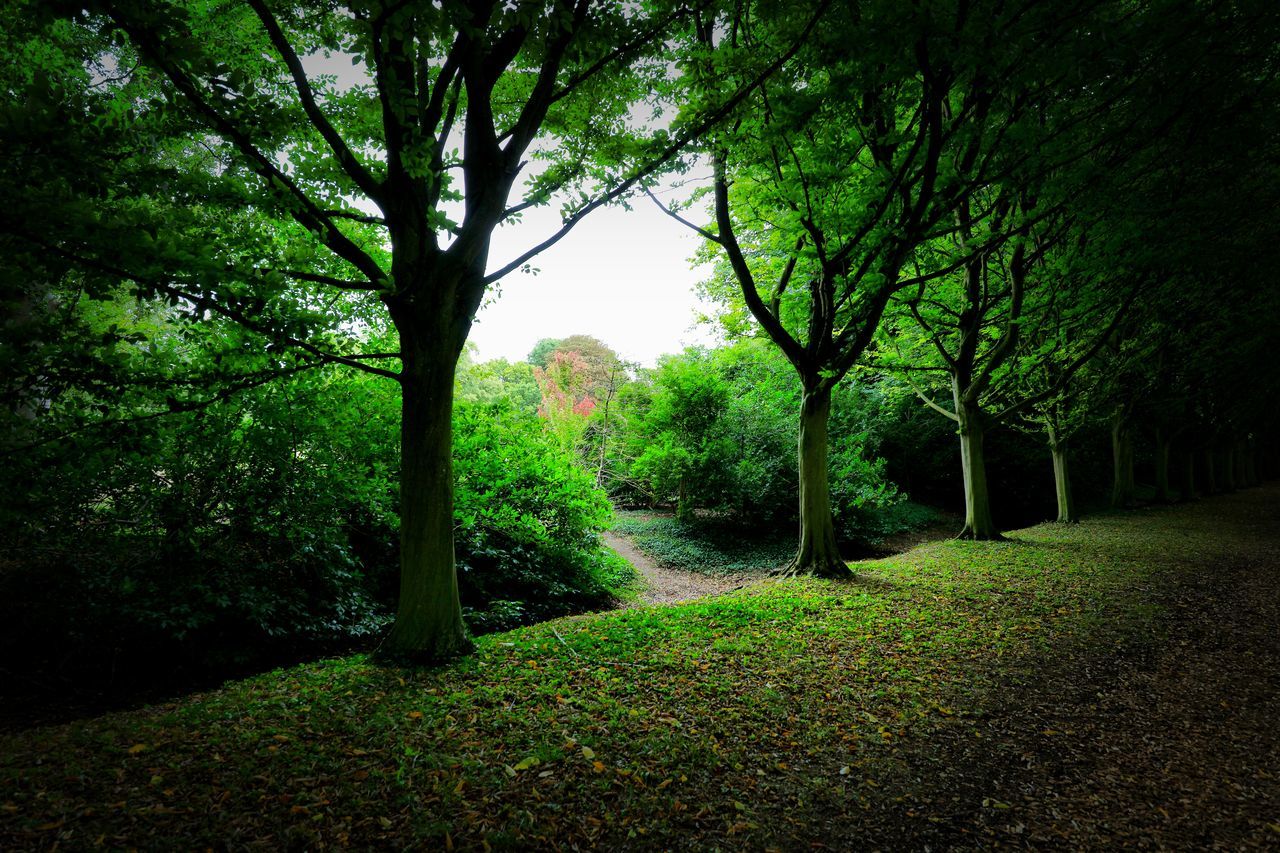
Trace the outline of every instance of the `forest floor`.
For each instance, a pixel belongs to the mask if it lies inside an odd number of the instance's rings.
[[[1280,487],[1273,485],[1182,506],[1028,528],[999,543],[934,542],[897,557],[857,563],[849,581],[759,580],[723,595],[565,619],[480,639],[476,656],[433,671],[381,668],[358,656],[275,671],[176,703],[0,737],[0,849],[327,847],[697,849],[1280,848]]]
[[[635,568],[640,580],[637,597],[630,605],[669,604],[728,592],[741,587],[751,580],[750,576],[741,573],[714,575],[660,566],[632,542],[630,538],[607,530],[602,536],[603,543],[624,558]]]

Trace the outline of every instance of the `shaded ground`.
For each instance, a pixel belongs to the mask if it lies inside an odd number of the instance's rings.
[[[899,557],[859,564],[855,581],[770,580],[677,606],[636,608],[555,622],[481,639],[476,657],[431,672],[379,668],[358,657],[281,670],[170,706],[0,737],[0,849],[328,847],[690,849],[1280,849],[1280,490],[1273,486],[1171,509],[1117,514],[1070,526],[1040,525],[1001,543],[934,542]]]
[[[1160,616],[1142,631],[1117,637],[1108,649],[1075,649],[1073,654],[1038,658],[1039,673],[1009,680],[1002,695],[987,697],[988,707],[968,720],[961,719],[893,761],[896,774],[933,770],[908,801],[906,816],[933,810],[937,821],[900,823],[888,837],[917,846],[1024,846],[1039,848],[1230,850],[1280,848],[1280,492],[1273,486],[1160,512],[1171,525],[1160,556],[1167,567],[1137,589]],[[1110,526],[1124,525],[1151,509],[1098,522]]]

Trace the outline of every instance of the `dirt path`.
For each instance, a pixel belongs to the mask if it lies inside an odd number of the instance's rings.
[[[644,579],[647,587],[640,593],[639,604],[669,604],[724,593],[742,586],[751,580],[745,575],[713,576],[661,567],[633,545],[629,539],[607,530],[602,536],[604,543],[633,565]]]

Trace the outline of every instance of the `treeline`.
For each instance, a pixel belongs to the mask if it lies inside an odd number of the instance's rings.
[[[470,650],[463,604],[476,622],[501,620],[498,594],[480,595],[475,559],[507,567],[570,559],[562,577],[607,579],[580,542],[603,522],[599,489],[724,513],[796,514],[800,537],[790,572],[843,577],[842,536],[893,505],[893,454],[875,442],[886,399],[915,395],[959,453],[966,537],[999,536],[991,462],[1016,428],[1038,432],[1057,475],[1058,518],[1075,518],[1071,472],[1089,426],[1105,420],[1113,437],[1114,503],[1133,501],[1137,448],[1149,442],[1157,493],[1193,492],[1250,482],[1269,470],[1276,419],[1275,259],[1280,177],[1275,109],[1280,16],[1271,0],[812,2],[443,2],[7,2],[3,38],[3,241],[6,456],[38,486],[14,501],[12,558],[25,566],[49,540],[90,543],[106,518],[117,555],[134,525],[151,578],[181,564],[339,566],[371,547],[342,539],[377,516],[374,541],[396,535],[395,618],[379,649],[387,659],[435,662]],[[594,373],[583,349],[547,349],[535,373],[541,421],[520,368],[490,366],[488,388],[524,388],[497,413],[468,418],[453,400],[470,324],[493,284],[523,269],[602,204],[644,202],[644,194],[701,237],[714,273],[704,285],[730,337],[763,349],[684,355],[645,377]],[[292,393],[355,429],[344,456],[361,488],[322,498],[321,471],[337,451],[272,395]],[[228,606],[194,580],[190,589],[238,620],[305,609],[323,623],[335,605],[270,584]],[[526,464],[545,443],[562,461],[473,505],[468,489]],[[362,387],[338,368],[392,386],[377,419],[346,407]],[[558,204],[562,226],[551,234],[528,234],[523,212]],[[529,248],[509,258],[490,255],[496,228],[521,228]],[[335,530],[315,542],[329,558],[294,554],[302,529]],[[273,481],[298,505],[283,513],[256,487]],[[351,595],[342,624],[366,625],[364,598]],[[561,524],[539,493],[573,504]],[[181,606],[147,624],[182,625]],[[324,72],[323,58],[354,69],[352,77]],[[659,184],[683,181],[687,193],[657,194]],[[144,589],[126,572],[113,590]],[[91,436],[114,436],[101,459]],[[327,574],[321,588],[350,588]]]

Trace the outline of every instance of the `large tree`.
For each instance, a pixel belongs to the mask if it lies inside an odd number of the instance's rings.
[[[129,283],[144,297],[160,297],[195,318],[215,317],[243,324],[269,343],[396,381],[401,388],[401,587],[396,621],[381,650],[390,657],[429,661],[452,657],[471,648],[458,602],[453,550],[451,419],[455,366],[487,288],[561,238],[589,212],[624,195],[636,182],[676,157],[688,139],[739,101],[755,80],[685,116],[675,127],[638,132],[628,118],[633,102],[670,86],[663,45],[688,14],[685,4],[660,2],[634,7],[590,0],[347,2],[102,0],[67,6],[67,19],[45,19],[52,32],[72,28],[109,39],[113,47],[86,55],[103,69],[84,87],[116,92],[103,108],[77,113],[75,128],[150,126],[174,134],[167,148],[131,152],[138,167],[128,182],[114,169],[114,186],[78,187],[74,206],[45,204],[30,192],[4,215],[4,232],[102,276]],[[562,224],[510,258],[491,259],[492,233],[530,208],[561,200]],[[348,316],[345,329],[391,324],[392,350],[352,351],[315,315]],[[324,59],[355,68],[352,78],[322,72]],[[50,15],[51,5],[18,3],[15,14]]]

